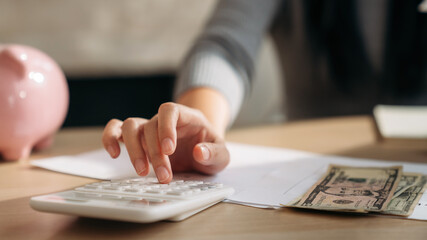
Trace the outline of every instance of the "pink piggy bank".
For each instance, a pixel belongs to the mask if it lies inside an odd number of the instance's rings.
[[[38,50],[31,47],[18,45],[0,45],[0,153],[3,158],[7,160],[14,160],[26,158],[30,155],[32,149],[42,149],[51,145],[53,141],[53,135],[60,127],[64,120],[68,109],[69,97],[68,86],[64,75],[59,66],[50,57]]]

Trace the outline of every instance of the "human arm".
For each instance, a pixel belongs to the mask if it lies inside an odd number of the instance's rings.
[[[217,91],[223,95],[227,101],[229,110],[228,119],[228,127],[232,125],[239,111],[242,104],[251,93],[253,84],[254,66],[257,59],[257,54],[262,40],[280,6],[281,1],[277,0],[269,0],[265,1],[255,0],[227,0],[219,2],[217,7],[207,25],[191,49],[181,68],[175,87],[174,96],[176,100],[186,92],[192,89],[202,87],[207,87]]]
[[[225,144],[224,137],[227,127],[231,124],[239,109],[244,97],[250,89],[250,80],[257,50],[260,42],[272,16],[277,1],[269,0],[267,4],[263,1],[234,0],[236,1],[221,1],[206,29],[191,51],[182,68],[176,85],[175,94],[176,103],[166,103],[161,105],[157,114],[152,119],[130,118],[124,121],[112,120],[108,123],[104,131],[103,140],[104,146],[113,158],[120,154],[119,142],[123,141],[128,151],[131,161],[139,175],[144,176],[149,173],[148,164],[150,161],[158,178],[161,183],[166,183],[172,180],[172,171],[188,171],[192,170],[207,174],[214,174],[224,169],[230,160],[229,154]],[[259,11],[265,12],[259,16]]]

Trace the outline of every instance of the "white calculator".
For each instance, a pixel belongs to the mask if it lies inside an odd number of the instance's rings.
[[[137,178],[107,181],[91,183],[71,190],[33,197],[30,199],[30,204],[33,209],[46,212],[58,213],[88,217],[125,221],[145,223],[163,220],[180,221],[217,203],[223,200],[234,192],[233,188],[222,185],[224,184],[199,181],[174,180],[168,184],[159,184],[156,178],[144,178]]]

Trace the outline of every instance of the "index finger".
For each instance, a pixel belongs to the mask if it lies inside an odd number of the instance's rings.
[[[158,135],[159,141],[161,145],[161,149],[162,153],[166,155],[170,155],[174,153],[176,147],[177,135],[176,129],[177,123],[179,116],[179,110],[176,104],[172,103],[164,103],[159,107],[158,118]]]

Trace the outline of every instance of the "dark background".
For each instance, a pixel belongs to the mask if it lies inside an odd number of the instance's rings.
[[[159,75],[141,76],[126,76],[104,77],[67,77],[70,94],[70,103],[67,116],[63,126],[65,127],[76,126],[104,126],[110,119],[115,118],[123,120],[129,117],[140,117],[149,118],[156,114],[159,105],[164,102],[171,101],[173,85],[175,77],[173,74],[157,74]]]

